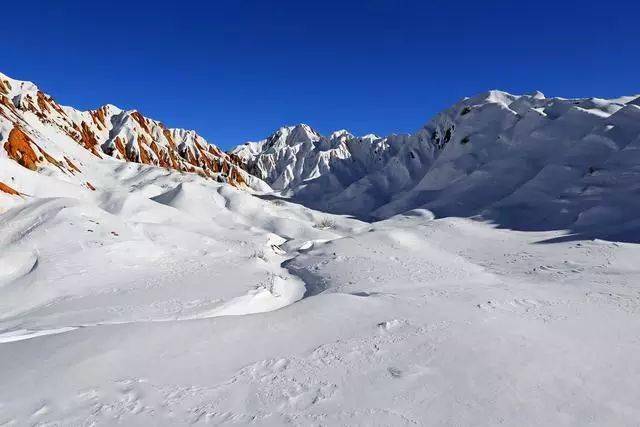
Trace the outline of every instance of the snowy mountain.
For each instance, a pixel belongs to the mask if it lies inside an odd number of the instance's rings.
[[[98,160],[110,158],[196,174],[240,187],[265,188],[264,184],[246,173],[237,166],[238,160],[226,154],[191,130],[168,128],[161,122],[145,117],[138,111],[124,111],[112,105],[106,105],[92,111],[79,111],[73,108],[61,106],[50,96],[44,93],[34,83],[15,80],[0,73],[0,160],[3,166],[0,170],[0,181],[5,189],[19,193],[32,194],[34,190],[28,181],[8,171],[10,161],[16,162],[25,168],[94,190],[97,185],[94,171]]]
[[[640,154],[640,97],[634,96],[608,100],[595,98],[579,99],[547,98],[541,93],[518,96],[498,91],[491,91],[472,98],[465,99],[435,117],[414,135],[393,135],[383,138],[371,135],[359,138],[343,130],[325,138],[306,125],[282,128],[265,140],[238,147],[233,152],[243,159],[247,169],[284,194],[315,208],[367,218],[384,218],[416,208],[427,208],[439,216],[471,216],[479,214],[507,227],[529,229],[587,228],[596,223],[600,226],[617,225],[636,220],[640,207],[634,198],[640,171],[637,166]]]
[[[539,93],[519,97],[495,91],[465,100],[435,117],[414,135],[356,137],[344,129],[325,137],[305,125],[282,128],[265,140],[242,145],[226,155],[192,131],[169,129],[155,120],[108,105],[87,113],[61,106],[34,85],[1,76],[0,87],[0,425],[359,425],[569,425],[638,425],[640,368],[633,355],[640,353],[640,235],[637,231],[640,162],[639,99],[548,99]]]

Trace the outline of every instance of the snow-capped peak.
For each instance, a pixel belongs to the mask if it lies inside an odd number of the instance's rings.
[[[378,135],[371,133],[364,135],[361,138],[362,140],[371,141],[377,140],[381,138]]]
[[[325,139],[307,126],[282,128],[268,139],[261,151],[245,157],[248,169],[283,193],[292,195],[308,205],[340,213],[385,217],[422,205],[443,214],[477,214],[482,208],[489,212],[491,206],[502,198],[512,203],[526,203],[531,191],[541,185],[544,190],[557,195],[557,189],[589,188],[585,175],[602,166],[607,159],[640,138],[640,97],[624,97],[610,100],[594,98],[577,99],[547,98],[539,90],[528,95],[515,95],[499,90],[492,90],[462,100],[427,122],[423,128],[413,135],[392,135],[382,138],[371,134],[355,139],[345,130],[335,132]],[[531,209],[556,218],[559,223],[570,220],[570,214],[565,218],[544,203]],[[538,174],[553,176],[553,185],[537,183]],[[574,172],[560,178],[552,165],[558,165]],[[518,187],[531,180],[531,188],[513,193]],[[582,204],[576,198],[575,205],[566,211],[576,213]]]
[[[533,92],[528,96],[530,96],[535,99],[545,99],[545,94],[540,91],[537,90]]]
[[[345,137],[349,138],[353,138],[353,136],[349,131],[345,129],[341,129],[341,130],[334,131],[330,136],[329,138],[330,140],[334,140],[339,139]]]
[[[16,96],[30,94],[35,94],[40,90],[34,83],[30,81],[26,81],[18,80],[11,78],[0,72],[0,94],[13,98]]]

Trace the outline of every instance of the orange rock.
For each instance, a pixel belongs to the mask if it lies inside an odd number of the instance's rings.
[[[137,111],[134,111],[131,115],[149,135],[151,133],[147,125],[146,120],[148,120]]]
[[[238,169],[234,167],[234,168],[231,169],[229,176],[228,182],[232,185],[236,186],[237,187],[241,187],[242,185],[246,185],[246,181],[244,179],[242,175],[238,170]]]
[[[11,88],[10,82],[0,79],[0,93],[6,95],[8,95]]]
[[[243,165],[243,161],[237,155],[233,154],[228,154],[228,157],[232,163],[238,165],[238,166],[242,166]]]
[[[197,166],[198,164],[192,149],[189,147],[183,156],[187,161],[189,163],[192,165],[193,165]]]
[[[21,195],[20,193],[2,182],[0,182],[0,191],[12,195]],[[1,79],[0,81],[1,83]]]
[[[91,111],[90,114],[94,122],[99,129],[106,129],[107,125],[106,124],[106,120],[105,113],[106,107],[103,106],[98,109],[94,111]]]
[[[139,158],[140,163],[147,164],[153,164],[151,157],[149,154],[147,146],[145,140],[144,136],[140,135],[138,135]]]
[[[82,144],[85,148],[91,151],[96,156],[100,157],[97,151],[98,142],[95,135],[86,122],[82,121],[81,126],[81,130],[80,139],[78,142]]]
[[[4,105],[11,113],[15,116],[13,120],[19,120],[24,123],[24,120],[19,114],[14,104],[13,103],[7,96],[0,94],[0,104]],[[6,117],[9,118],[6,114],[2,114]]]
[[[175,154],[174,151],[169,151],[169,157],[171,166],[170,167],[174,169],[181,170],[183,170],[182,169],[178,160],[177,159]]]
[[[91,119],[75,122],[52,98],[42,92],[24,97],[20,105],[16,107],[6,94],[10,92],[9,82],[0,80],[0,116],[7,118],[14,126],[4,147],[10,157],[23,166],[35,171],[45,161],[58,167],[66,173],[82,172],[67,156],[58,161],[43,150],[27,133],[29,124],[22,119],[22,110],[29,110],[38,116],[44,125],[55,125],[86,149],[101,158],[103,153],[132,162],[155,165],[179,171],[195,173],[210,178],[222,173],[230,184],[238,186],[245,183],[242,161],[235,156],[226,154],[213,145],[206,144],[198,135],[190,147],[186,143],[179,149],[175,133],[161,123],[150,120],[137,111],[131,112],[131,117],[139,126],[132,140],[128,141],[119,136],[113,140],[113,147],[103,151],[98,138],[109,126],[107,107],[102,107],[89,112]]]
[[[124,144],[121,138],[119,136],[115,138],[115,145],[118,152],[123,156],[121,157],[126,159],[126,155],[125,148]]]
[[[161,151],[155,141],[153,141],[150,146],[150,149],[154,152],[158,159],[158,165],[162,167],[165,167],[170,168],[171,166],[168,156],[165,151]]]
[[[170,131],[168,129],[164,128],[163,131],[163,133],[169,144],[171,148],[175,149],[176,147],[175,141],[174,141]]]
[[[51,111],[48,104],[48,99],[47,101],[46,96],[43,92],[39,91],[37,93],[37,103],[40,109],[47,112],[51,112]]]
[[[31,145],[31,139],[15,124],[12,130],[11,130],[7,141],[4,145],[4,149],[8,152],[8,156],[24,167],[33,170],[37,170],[37,156]]]
[[[77,171],[79,174],[81,171],[81,170],[65,156],[64,158],[67,163],[71,169]]]
[[[50,97],[49,96],[49,101],[51,106],[60,114],[70,121],[66,113],[60,106],[57,102],[56,102]]]
[[[218,157],[224,157],[224,154],[216,147],[210,144],[207,146],[207,150],[212,154]]]

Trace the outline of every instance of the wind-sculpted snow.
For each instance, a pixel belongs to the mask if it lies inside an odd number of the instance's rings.
[[[639,351],[638,245],[595,241],[536,244],[560,235],[554,232],[515,232],[464,219],[430,219],[426,210],[368,225],[336,216],[331,231],[312,226],[326,216],[286,202],[274,203],[199,179],[152,201],[139,195],[101,197],[97,208],[69,199],[31,203],[2,215],[2,237],[10,228],[9,258],[23,266],[1,285],[0,354],[0,421],[11,424],[112,425],[254,424],[259,425],[469,425],[633,425],[637,421],[640,371],[632,356]],[[182,211],[183,202],[208,190],[215,196],[204,201],[216,215],[208,221],[198,212]],[[240,222],[242,205],[263,211],[261,224],[252,228]],[[275,216],[289,219],[288,236],[268,232]],[[299,276],[314,293],[285,307],[288,298],[300,298]]]
[[[531,230],[568,228],[580,233],[621,236],[614,228],[623,227],[627,236],[638,236],[634,222],[640,213],[640,206],[634,196],[637,188],[640,140],[640,97],[630,97],[608,100],[595,98],[579,99],[546,98],[540,93],[517,96],[496,90],[462,101],[438,115],[414,135],[394,135],[383,138],[372,136],[358,138],[345,131],[338,132],[325,139],[305,124],[281,129],[266,140],[241,146],[234,150],[245,161],[248,169],[283,193],[312,207],[332,212],[352,214],[364,218],[385,218],[415,208],[428,208],[439,217],[480,215],[504,227]]]

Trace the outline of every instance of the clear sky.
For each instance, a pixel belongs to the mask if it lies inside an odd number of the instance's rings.
[[[248,140],[262,139],[282,125],[304,122],[324,133],[344,127],[357,134],[413,132],[437,112],[464,97],[495,88],[523,94],[539,89],[549,96],[587,96],[610,97],[640,93],[640,1],[489,0],[357,1],[226,1],[80,1],[24,0],[2,2],[3,32],[0,43],[0,71],[15,78],[33,81],[63,104],[86,110],[107,103],[138,110],[171,126],[196,129],[202,136],[226,149]]]

